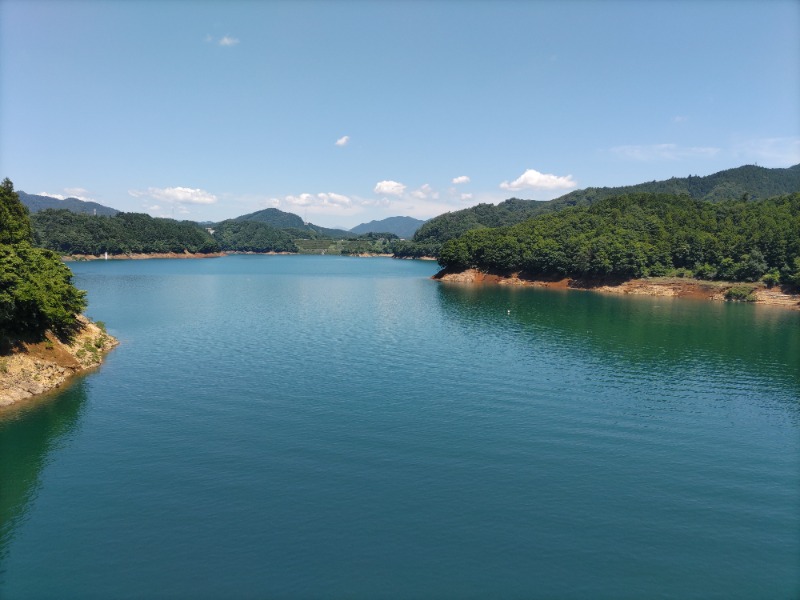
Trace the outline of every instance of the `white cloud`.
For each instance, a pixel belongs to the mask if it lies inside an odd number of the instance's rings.
[[[712,158],[720,152],[720,149],[715,147],[684,147],[671,143],[663,143],[665,144],[641,145],[626,145],[614,147],[610,149],[611,152],[625,159],[641,161],[666,160],[677,160],[689,158]]]
[[[550,174],[544,174],[532,169],[527,169],[522,175],[512,182],[505,181],[500,184],[501,189],[512,191],[516,191],[527,188],[542,190],[553,190],[570,189],[576,187],[578,183],[573,180],[571,175],[563,176],[558,176]]]
[[[350,139],[351,138],[347,135],[346,135],[336,140],[335,145],[341,147],[347,145]]]
[[[435,200],[439,198],[439,193],[434,190],[430,185],[426,183],[416,190],[410,193],[412,197],[422,200],[430,198]]]
[[[314,203],[314,195],[307,193],[302,193],[298,195],[288,195],[284,197],[283,202],[290,205],[294,206],[307,207]]]
[[[217,43],[221,46],[231,46],[239,44],[239,39],[226,35],[221,38]]]
[[[460,197],[461,200],[463,201],[467,201],[472,200],[473,196],[473,194],[469,193],[462,193]]]
[[[405,184],[390,180],[385,180],[377,183],[373,191],[378,194],[398,196],[402,196],[406,188]]]
[[[39,195],[54,198],[59,200],[63,200],[67,197],[61,194],[57,194],[45,192],[39,192],[38,196]]]
[[[75,198],[82,201],[91,202],[95,200],[88,196],[89,191],[84,188],[74,187],[76,188],[64,188],[63,190],[65,194],[42,192],[39,195],[55,198],[60,200],[64,200],[68,198]]]
[[[146,196],[161,201],[180,204],[197,204],[206,205],[215,203],[218,200],[216,196],[204,190],[184,187],[157,188],[151,187],[144,191],[130,190],[129,194],[134,197],[139,197]]]
[[[736,143],[733,148],[733,154],[739,160],[758,162],[763,166],[776,167],[787,167],[800,163],[800,137],[774,137],[748,140]]]
[[[354,201],[349,197],[341,194],[330,192],[325,193],[302,193],[295,195],[287,195],[282,198],[271,198],[265,202],[266,205],[276,208],[282,206],[290,208],[309,208],[315,211],[332,213],[342,211],[346,212],[354,207]]]
[[[338,206],[347,207],[351,205],[351,200],[346,196],[340,194],[332,193],[318,193],[317,198],[322,201],[322,205],[334,206]]]
[[[460,176],[459,176],[452,179],[452,183],[455,184],[459,184],[468,183],[471,181],[469,176],[464,175]]]
[[[681,115],[677,115],[672,118],[673,123],[678,124],[683,123],[688,121],[688,117]]]

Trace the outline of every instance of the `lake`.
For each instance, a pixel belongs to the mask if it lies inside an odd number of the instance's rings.
[[[430,280],[437,266],[429,262],[318,256],[233,256],[219,259],[72,262],[78,286],[89,291],[88,316],[103,321],[121,343],[102,366],[55,395],[0,412],[0,598],[797,598],[800,593],[800,313],[768,307],[663,298],[619,297],[574,291],[445,284]]]

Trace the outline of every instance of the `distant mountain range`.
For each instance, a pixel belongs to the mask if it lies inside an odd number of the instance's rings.
[[[363,223],[355,227],[351,228],[351,232],[360,234],[371,233],[392,233],[403,239],[410,239],[419,227],[425,223],[425,221],[406,216],[397,216],[383,219],[384,220],[374,220],[367,223]]]
[[[28,194],[22,191],[18,191],[17,193],[21,201],[28,209],[30,213],[36,213],[43,210],[50,209],[62,210],[65,209],[78,214],[86,214],[102,216],[113,216],[121,211],[90,201],[83,201],[73,197],[67,198],[63,200],[43,195]]]

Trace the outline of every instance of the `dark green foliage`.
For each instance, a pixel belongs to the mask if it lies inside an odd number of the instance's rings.
[[[41,338],[46,330],[50,329],[62,336],[68,336],[77,326],[76,316],[86,307],[85,293],[76,289],[72,284],[72,273],[54,252],[32,246],[27,212],[19,200],[10,181],[5,179],[0,190],[0,340],[5,342],[21,338]]]
[[[755,288],[752,286],[740,285],[738,286],[734,286],[727,290],[724,295],[726,300],[733,301],[754,302],[756,299],[754,292]]]
[[[253,221],[265,223],[274,227],[281,229],[292,228],[303,229],[305,225],[302,218],[292,213],[288,213],[275,208],[268,208],[262,210],[240,216],[233,220],[242,221]]]
[[[25,241],[29,243],[32,239],[32,231],[27,209],[19,201],[17,195],[14,191],[12,182],[6,177],[0,185],[0,244],[13,244]]]
[[[252,221],[227,220],[215,225],[213,235],[222,250],[227,251],[260,252],[297,252],[298,248],[293,240],[294,236],[285,230],[279,229],[262,222]]]
[[[575,207],[537,217],[511,227],[475,229],[442,245],[439,263],[456,271],[472,267],[506,273],[521,271],[538,276],[624,279],[671,274],[680,276],[747,281],[756,281],[772,269],[794,264],[800,253],[800,192],[792,195],[759,201],[737,200],[714,203],[665,194],[637,194],[604,199],[590,206]],[[793,281],[792,269],[787,269],[784,279]]]
[[[305,223],[299,216],[292,213],[285,212],[275,208],[269,208],[237,217],[235,221],[255,221],[264,223],[280,229],[293,229],[304,234],[295,237],[302,237],[306,236],[310,233],[321,235],[332,238],[347,238],[352,236],[352,233],[343,230],[326,228],[309,223]]]
[[[397,258],[411,258],[434,257],[438,256],[442,245],[437,242],[428,242],[418,243],[411,241],[402,240],[394,243],[391,250]]]
[[[51,249],[62,254],[83,254],[98,255],[106,252],[110,254],[187,252],[196,253],[208,253],[220,251],[218,244],[208,232],[195,223],[187,221],[180,222],[169,219],[153,218],[146,214],[130,213],[119,213],[112,217],[94,216],[74,213],[64,210],[44,210],[31,216],[37,245]]]
[[[575,191],[550,201],[542,201],[511,199],[497,205],[481,204],[474,207],[437,216],[420,227],[414,235],[413,242],[425,244],[435,249],[429,254],[438,256],[440,245],[469,231],[483,227],[490,228],[515,225],[533,217],[575,206],[587,206],[607,198],[636,193],[657,193],[675,195],[686,195],[694,199],[716,201],[735,199],[750,201],[800,191],[800,164],[784,169],[771,169],[748,165],[703,177],[693,176],[645,183],[629,186],[602,188],[588,188]],[[410,254],[414,251],[407,247],[406,252]]]

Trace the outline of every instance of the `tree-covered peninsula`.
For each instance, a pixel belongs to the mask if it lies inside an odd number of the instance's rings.
[[[86,295],[72,284],[72,273],[55,252],[35,246],[27,209],[21,203],[10,180],[6,179],[0,185],[0,407],[42,393],[59,386],[73,374],[99,364],[105,351],[110,349],[118,342],[107,334],[102,324],[94,324],[80,314],[86,307]]]
[[[58,255],[51,250],[35,247],[31,225],[26,208],[21,204],[10,180],[6,178],[0,185],[0,338],[6,342],[22,337],[42,337],[47,330],[52,330],[61,335],[68,335],[73,332],[77,324],[76,318],[86,306],[85,294],[72,286],[72,273],[61,261]]]
[[[711,202],[680,195],[638,193],[605,198],[587,206],[576,206],[538,216],[509,227],[475,229],[445,243],[442,248],[439,263],[450,271],[472,269],[505,274],[523,272],[528,278],[603,278],[623,280],[651,276],[678,275],[710,280],[745,281],[751,282],[763,279],[769,284],[800,285],[800,193],[753,201],[745,199]]]

